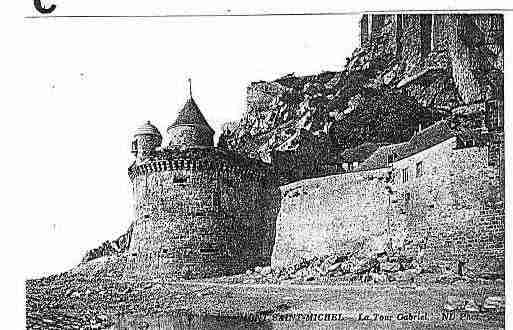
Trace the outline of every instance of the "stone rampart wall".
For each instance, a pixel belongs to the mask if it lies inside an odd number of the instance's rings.
[[[487,269],[495,271],[504,266],[504,206],[500,181],[496,179],[499,168],[488,164],[488,147],[477,147],[456,149],[456,138],[452,138],[440,144],[394,164],[393,177],[397,189],[394,193],[396,218],[409,232],[408,240],[405,245],[406,250],[415,253],[421,248],[425,249],[425,257],[428,264],[445,264],[452,269],[458,261],[466,263],[469,268]],[[408,180],[404,180],[405,171],[407,172]]]
[[[351,248],[355,243],[370,236],[379,236],[384,234],[387,227],[388,213],[388,195],[386,187],[387,171],[379,170],[366,172],[351,173],[301,181],[282,187],[282,203],[277,222],[276,243],[272,261],[274,266],[293,264],[304,258],[344,251]]]
[[[333,253],[349,253],[355,242],[381,237],[391,241],[393,250],[398,253],[418,256],[421,250],[426,264],[452,268],[462,261],[469,268],[491,271],[501,271],[504,263],[504,203],[498,167],[488,165],[488,147],[456,148],[456,138],[452,138],[435,146],[394,163],[390,169],[351,173],[301,181],[282,187],[283,199],[277,222],[277,241],[273,255],[273,265],[290,265],[304,258]]]

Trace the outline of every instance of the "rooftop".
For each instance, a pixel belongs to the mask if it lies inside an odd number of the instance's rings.
[[[161,135],[159,131],[150,121],[146,121],[135,130],[134,135],[134,136],[141,135],[153,135],[161,137]]]
[[[169,124],[168,130],[174,127],[181,126],[199,126],[207,128],[213,135],[214,131],[208,123],[194,100],[191,95],[183,107],[179,112],[174,122],[170,126]]]
[[[446,120],[442,120],[430,126],[411,137],[409,141],[397,144],[388,145],[379,147],[358,169],[363,171],[389,167],[389,157],[391,154],[393,161],[395,161],[406,158],[432,147],[453,137],[465,135],[465,132],[460,132],[451,128]]]
[[[457,137],[457,132],[451,129],[447,120],[441,120],[416,134],[412,137],[401,151],[399,158],[400,159],[406,158],[412,155],[432,147],[453,137]]]
[[[391,155],[395,157],[399,157],[399,156],[408,143],[407,141],[402,143],[383,146],[376,149],[374,153],[368,158],[362,164],[359,168],[360,171],[372,170],[377,169],[384,168],[389,166],[388,161],[388,156]]]
[[[381,146],[384,144],[378,143],[373,143],[367,142],[353,148],[346,149],[340,153],[336,153],[332,158],[331,161],[338,164],[347,163],[359,162],[359,163],[364,161],[368,158]]]

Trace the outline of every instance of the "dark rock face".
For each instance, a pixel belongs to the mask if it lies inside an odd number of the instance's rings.
[[[115,240],[111,241],[105,241],[98,247],[88,251],[82,259],[82,263],[83,263],[102,257],[115,255],[119,255],[127,251],[129,247],[132,234],[132,230],[133,226],[131,225],[125,234],[122,235]]]
[[[450,52],[452,63],[452,72],[455,83],[462,99],[466,104],[503,98],[503,51],[504,47],[503,40],[503,15],[457,15],[450,18],[450,27],[453,31],[450,35]]]
[[[240,121],[226,126],[219,141],[222,146],[268,162],[284,152],[298,164],[311,170],[299,175],[305,178],[330,173],[319,162],[319,148],[311,147],[320,144],[325,144],[325,160],[335,150],[351,148],[366,142],[381,143],[398,143],[408,140],[420,126],[425,127],[441,119],[450,117],[452,108],[472,103],[503,99],[503,15],[365,15],[361,22],[361,48],[355,50],[341,72],[324,72],[317,75],[298,77],[291,74],[271,82],[252,82],[247,91],[247,110]],[[315,149],[316,153],[307,158],[316,162],[310,164],[301,153],[306,149]]]

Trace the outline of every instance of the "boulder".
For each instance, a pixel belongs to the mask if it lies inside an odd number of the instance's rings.
[[[322,276],[326,276],[328,274],[327,270],[325,270],[319,267],[315,267],[315,269],[314,269],[316,273],[322,275]]]
[[[333,265],[341,261],[339,256],[335,255],[330,255],[324,260],[323,264],[327,266]]]
[[[376,236],[371,238],[371,239],[368,243],[367,249],[369,249],[368,255],[371,256],[385,256],[387,253],[387,245],[389,241],[387,235],[383,235],[379,236]],[[363,102],[360,95],[360,97],[359,102]]]
[[[414,276],[418,275],[422,273],[422,268],[420,267],[417,267],[413,268],[405,270],[405,272],[412,274]]]
[[[413,267],[413,263],[414,259],[413,257],[402,256],[399,258],[399,262],[403,270],[404,269],[410,269]]]
[[[502,279],[504,278],[504,274],[503,273],[495,272],[484,272],[477,274],[478,279],[479,278],[490,280]]]
[[[388,281],[388,279],[386,275],[385,274],[371,273],[369,274],[372,280],[376,283],[384,283]]]
[[[469,299],[466,304],[464,310],[468,312],[478,312],[480,311],[479,307],[475,302],[473,299]]]
[[[297,278],[298,278],[302,277],[307,276],[308,272],[309,271],[305,268],[304,268],[294,273],[294,277]]]
[[[266,276],[267,275],[271,274],[272,272],[272,270],[270,266],[266,266],[262,268],[260,272],[261,274]]]
[[[338,272],[345,274],[351,272],[352,265],[353,264],[348,261],[341,263],[340,267],[338,268]]]
[[[396,262],[383,262],[385,263],[381,263],[380,266],[381,271],[386,272],[393,273],[391,272],[396,272],[400,270],[400,264]]]
[[[464,298],[456,296],[449,296],[448,295],[446,304],[444,305],[444,309],[449,310],[447,311],[462,310],[465,308],[467,302]]]
[[[368,257],[364,258],[358,262],[351,268],[351,272],[359,274],[361,273],[365,273],[370,271],[378,265],[376,258],[371,257]]]
[[[343,263],[337,263],[330,265],[327,269],[328,272],[333,272],[339,269],[342,264]]]
[[[391,83],[395,77],[395,72],[393,70],[384,74],[382,78],[385,85],[387,85]]]
[[[504,309],[505,307],[505,297],[503,296],[490,296],[485,299],[483,306],[484,309],[489,309],[487,310],[494,309]]]
[[[391,281],[404,282],[413,282],[415,277],[415,273],[406,271],[398,271],[400,272],[391,273],[388,275],[388,279]]]

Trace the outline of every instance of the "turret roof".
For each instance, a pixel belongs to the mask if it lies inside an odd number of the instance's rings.
[[[179,126],[200,126],[205,127],[214,134],[214,131],[208,123],[194,100],[191,96],[187,101],[183,107],[179,112],[175,120],[168,128],[168,130],[174,127]]]
[[[134,133],[134,136],[141,135],[153,135],[161,137],[161,135],[159,131],[150,121],[146,121],[146,122],[139,126]]]

